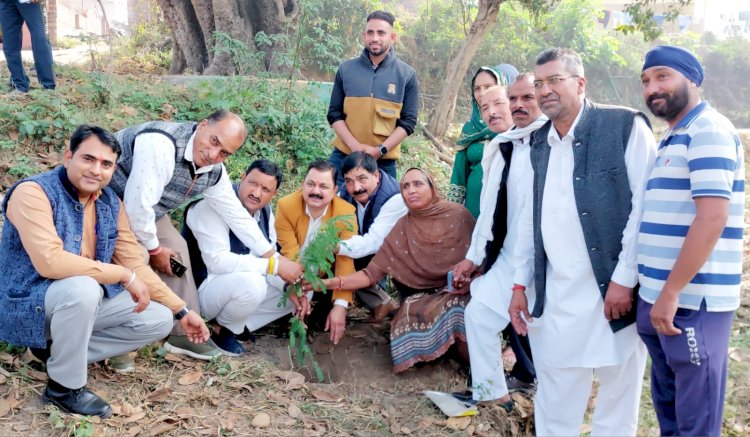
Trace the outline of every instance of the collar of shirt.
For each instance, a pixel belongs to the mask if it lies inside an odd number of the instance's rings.
[[[307,205],[305,205],[305,211],[306,215],[310,218],[312,224],[313,223],[319,223],[326,214],[328,206],[326,206],[326,207],[317,219],[313,217]]]
[[[571,143],[575,138],[574,132],[581,117],[585,107],[585,101],[581,106],[577,115],[573,123],[567,133],[564,137],[560,138],[559,134],[553,123],[553,124],[548,133],[548,143],[551,147],[555,144],[559,144],[563,143],[565,139],[569,139]]]
[[[197,130],[193,132],[193,133],[188,141],[184,155],[184,159],[191,163],[192,167],[193,165],[194,174],[201,174],[206,173],[212,170],[214,166],[213,164],[198,168],[195,164],[193,160],[193,145],[195,137]]]
[[[530,140],[530,136],[527,136],[520,139],[516,139],[512,141],[514,147],[520,147],[529,144]]]
[[[62,167],[59,172],[59,177],[62,184],[65,189],[70,195],[72,198],[77,200],[85,205],[89,203],[97,200],[101,193],[101,190],[99,190],[95,193],[88,197],[82,197],[79,195],[77,190],[68,177],[66,169]]]

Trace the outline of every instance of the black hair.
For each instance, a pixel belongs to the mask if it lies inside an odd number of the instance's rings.
[[[341,172],[343,176],[354,168],[360,167],[372,174],[374,174],[378,171],[377,160],[369,154],[357,151],[350,154],[344,159],[341,165]]]
[[[98,126],[86,125],[85,124],[79,126],[73,133],[71,137],[69,146],[71,153],[74,154],[82,142],[92,136],[96,136],[100,142],[109,147],[114,151],[118,158],[122,152],[121,146],[119,142],[112,133]]]
[[[226,109],[220,109],[210,114],[205,120],[206,120],[208,124],[213,124],[222,120],[231,115],[234,115],[242,123],[243,133],[243,144],[247,138],[248,134],[248,130],[247,126],[242,118],[238,115]]]
[[[578,53],[571,49],[558,47],[545,50],[538,55],[536,62],[537,66],[558,60],[562,61],[565,65],[568,73],[582,77],[584,76],[584,71],[581,57]]]
[[[323,172],[330,171],[332,175],[334,186],[336,186],[336,182],[338,174],[336,167],[326,160],[322,159],[317,159],[310,163],[308,166],[306,175],[309,174],[310,170],[315,169],[318,171]]]
[[[249,174],[253,170],[257,169],[262,173],[269,176],[274,176],[276,180],[277,184],[277,189],[281,186],[282,178],[282,174],[281,170],[277,164],[270,160],[266,159],[257,159],[250,164],[245,171],[245,175]]]
[[[206,119],[210,125],[211,124],[220,121],[227,117],[227,116],[232,113],[226,109],[220,109],[210,114]]]
[[[367,16],[366,22],[369,22],[370,20],[377,19],[382,20],[388,23],[393,26],[395,21],[395,17],[391,13],[386,11],[379,10],[371,13]]]

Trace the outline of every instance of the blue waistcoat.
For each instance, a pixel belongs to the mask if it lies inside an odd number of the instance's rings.
[[[624,155],[635,118],[640,115],[650,127],[648,119],[643,113],[629,108],[596,104],[586,99],[583,112],[574,132],[573,151],[574,157],[573,184],[574,195],[586,245],[589,249],[589,257],[600,293],[604,298],[622,248],[621,239],[632,208],[631,195]],[[533,210],[535,254],[534,258],[536,302],[532,312],[534,318],[542,315],[546,298],[546,278],[547,258],[544,248],[541,227],[541,213],[544,188],[551,149],[546,139],[553,124],[549,121],[532,135],[531,160],[534,171],[533,195]],[[610,327],[615,332],[635,322],[635,302],[631,311],[620,319],[610,321]],[[637,299],[637,286],[633,298]]]
[[[22,243],[16,227],[7,219],[6,208],[15,188],[22,182],[32,181],[40,185],[46,194],[52,207],[54,225],[66,251],[76,254],[81,254],[81,242],[83,234],[83,205],[79,201],[77,193],[68,180],[64,167],[59,168],[18,182],[8,191],[2,206],[5,221],[0,242],[0,322],[0,340],[16,345],[41,348],[46,346],[45,329],[45,311],[44,300],[47,289],[54,280],[40,276],[34,267]],[[109,188],[105,188],[95,202],[97,221],[96,225],[97,233],[95,259],[104,263],[110,263],[118,236],[117,221],[120,206],[117,195]],[[122,291],[122,286],[118,283],[111,285],[103,285],[106,297],[112,298]]]
[[[383,205],[395,195],[400,195],[400,185],[397,180],[378,168],[380,175],[380,181],[379,185],[373,193],[365,210],[361,226],[359,228],[359,235],[364,235],[368,233],[370,227],[379,213]],[[356,207],[357,203],[344,187],[339,193],[342,198]]]

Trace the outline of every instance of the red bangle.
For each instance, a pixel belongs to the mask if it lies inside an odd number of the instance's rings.
[[[161,246],[157,246],[157,248],[150,250],[148,250],[149,255],[152,256],[159,254],[162,250],[162,248]]]
[[[343,279],[344,278],[337,276],[333,278],[339,280],[339,285],[338,287],[334,287],[334,290],[341,290],[343,287]]]
[[[525,292],[526,288],[525,286],[519,285],[514,285],[512,288],[512,290],[513,292],[518,291]]]

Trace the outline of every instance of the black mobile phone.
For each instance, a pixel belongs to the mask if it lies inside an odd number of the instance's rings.
[[[175,258],[171,257],[173,258],[170,258],[170,264],[173,274],[177,276],[178,277],[182,277],[186,271],[187,269],[180,261]]]

